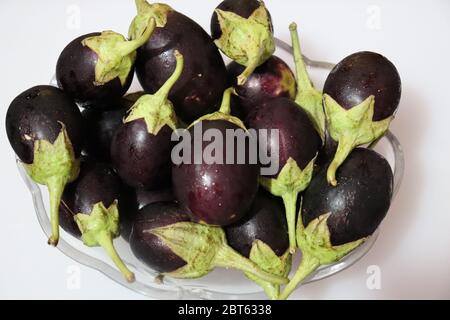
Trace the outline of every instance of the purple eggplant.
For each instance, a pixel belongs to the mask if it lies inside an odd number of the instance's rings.
[[[257,130],[268,130],[268,147],[267,153],[278,159],[276,170],[271,174],[261,177],[260,181],[265,189],[275,195],[283,198],[285,206],[289,234],[290,252],[294,252],[296,247],[295,236],[296,203],[298,193],[304,190],[308,185],[312,175],[315,158],[321,144],[320,138],[306,112],[290,99],[286,98],[276,98],[267,101],[253,110],[247,119],[249,128]],[[264,145],[260,141],[259,146]]]
[[[388,129],[399,104],[401,93],[401,81],[397,69],[386,57],[374,52],[363,51],[355,53],[345,58],[334,67],[327,78],[324,87],[324,104],[328,131],[330,136],[338,145],[333,160],[328,166],[327,181],[335,187],[337,183],[336,171],[354,147],[373,142],[381,137]]]
[[[110,31],[105,31],[101,33],[92,33],[81,36],[75,39],[66,46],[59,56],[56,68],[56,79],[59,87],[84,107],[107,108],[124,95],[130,86],[134,75],[134,66],[136,58],[136,49],[147,42],[155,27],[155,20],[150,20],[140,37],[134,40],[128,41],[120,34]]]
[[[177,81],[182,73],[184,62],[183,56],[179,52],[175,51],[177,66],[171,77],[166,82],[154,95],[146,94],[139,98],[131,109],[124,122],[116,132],[111,143],[111,160],[121,179],[128,185],[135,188],[157,188],[161,182],[169,179],[170,173],[172,143],[171,138],[173,130],[177,128],[177,119],[172,104],[168,99],[169,92]]]
[[[6,130],[9,141],[18,158],[22,161],[27,172],[34,181],[47,186],[50,198],[50,217],[52,229],[52,234],[48,241],[52,245],[57,245],[59,238],[58,209],[62,193],[66,184],[76,179],[79,172],[79,159],[83,141],[83,126],[81,113],[71,98],[60,89],[50,86],[37,86],[24,91],[13,100],[8,109],[6,116]]]
[[[221,2],[214,12],[211,19],[211,34],[215,43],[223,53],[234,61],[245,67],[237,77],[237,81],[238,85],[243,85],[256,68],[269,59],[275,50],[275,43],[273,33],[273,28],[270,14],[262,1],[256,0],[249,0],[245,1],[237,0],[226,0]]]
[[[212,225],[223,226],[231,224],[242,218],[249,208],[257,191],[259,168],[256,162],[252,164],[249,160],[249,153],[251,140],[242,122],[237,118],[230,116],[230,101],[231,89],[226,89],[220,111],[203,117],[191,125],[187,130],[187,135],[183,135],[183,139],[189,137],[190,141],[186,143],[193,151],[197,143],[203,156],[198,162],[195,158],[196,151],[192,152],[186,161],[172,165],[172,183],[176,197],[180,204],[188,208],[193,220]],[[237,162],[237,143],[233,143],[235,150],[231,161],[227,161],[227,145],[233,142],[225,139],[235,139],[227,135],[226,131],[236,133],[241,133],[246,140],[243,152],[243,161]],[[214,139],[225,138],[214,153],[206,153],[211,147],[209,142],[204,141],[203,136],[208,132],[214,132],[221,136]]]
[[[125,265],[116,250],[113,243],[113,239],[119,236],[119,213],[121,210],[121,183],[119,178],[110,166],[99,162],[95,162],[85,158],[81,163],[81,167],[79,176],[76,181],[68,185],[64,192],[59,210],[59,215],[62,228],[76,237],[81,238],[84,244],[90,247],[97,246],[101,246],[105,250],[127,281],[134,282],[134,275]]]
[[[285,97],[294,99],[296,94],[296,84],[294,74],[286,63],[281,59],[273,55],[265,62],[254,70],[254,72],[248,77],[246,82],[242,85],[238,85],[236,80],[238,75],[244,71],[244,67],[236,62],[231,62],[227,67],[230,82],[233,84],[237,94],[237,99],[242,110],[242,116],[244,120],[251,110],[266,100],[279,97]]]
[[[393,174],[389,163],[381,156],[371,149],[356,148],[350,153],[337,172],[339,183],[336,187],[329,185],[326,179],[327,167],[323,167],[313,179],[304,193],[297,229],[297,243],[302,252],[302,261],[296,272],[280,297],[284,299],[308,276],[320,266],[337,262],[357,247],[376,230],[386,215],[391,202],[393,186]]]
[[[175,110],[179,118],[188,124],[198,118],[215,110],[218,106],[223,91],[228,87],[226,69],[222,57],[208,34],[195,22],[188,17],[176,11],[167,5],[158,3],[150,4],[143,0],[136,0],[138,14],[131,24],[129,34],[132,39],[138,38],[150,18],[155,18],[157,23],[154,33],[148,42],[137,51],[136,70],[137,77],[144,90],[150,93],[156,92],[165,82],[174,71],[176,63],[173,52],[177,50],[185,57],[185,67],[182,74],[170,93],[169,98],[174,104]]]

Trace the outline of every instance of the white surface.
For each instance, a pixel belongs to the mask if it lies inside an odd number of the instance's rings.
[[[383,53],[396,65],[402,77],[403,91],[400,109],[391,128],[403,144],[406,160],[405,178],[399,194],[383,224],[379,239],[370,253],[353,267],[331,278],[305,286],[292,296],[299,299],[315,299],[450,298],[450,188],[448,184],[450,173],[449,129],[450,107],[445,96],[448,92],[450,68],[450,1],[423,1],[323,1],[265,0],[274,20],[276,36],[289,42],[288,24],[293,20],[298,23],[304,53],[314,59],[336,61],[355,51],[370,50]],[[57,57],[65,44],[80,34],[107,29],[125,33],[135,12],[132,0],[111,1],[101,0],[67,1],[21,1],[3,0],[0,4],[0,120],[0,178],[1,251],[0,276],[0,298],[96,299],[139,299],[144,298],[131,292],[96,272],[75,263],[47,245],[46,240],[36,220],[30,197],[15,167],[14,156],[6,137],[3,120],[10,101],[22,91],[34,85],[48,83],[54,72]],[[179,11],[186,13],[208,30],[210,14],[219,1],[192,1],[172,0],[167,2]],[[370,290],[366,284],[369,276],[366,270],[373,265],[378,266],[381,273],[381,289]],[[75,267],[80,270],[80,287],[74,288],[71,276]],[[80,11],[78,28],[75,14]]]

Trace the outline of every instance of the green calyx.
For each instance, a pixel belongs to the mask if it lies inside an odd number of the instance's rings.
[[[231,105],[230,107],[231,99],[231,94],[236,94],[234,88],[230,87],[224,91],[221,106],[219,110],[210,114],[205,115],[199,118],[189,125],[188,129],[201,121],[206,120],[212,121],[215,120],[222,120],[230,122],[243,129],[243,130],[247,130],[243,122],[237,117],[230,115],[231,111]]]
[[[260,177],[260,184],[271,193],[276,196],[282,197],[285,206],[289,237],[290,247],[289,252],[294,254],[296,247],[295,225],[296,215],[297,217],[296,206],[298,193],[306,189],[311,180],[314,166],[315,156],[302,171],[299,167],[294,159],[289,158],[276,179]]]
[[[326,119],[328,130],[333,140],[338,142],[338,147],[334,157],[328,168],[327,177],[328,183],[334,186],[337,186],[336,175],[336,171],[355,147],[372,142],[381,137],[388,129],[393,117],[389,117],[383,120],[377,121],[372,120],[374,112],[375,101],[375,97],[372,95],[359,104],[347,110],[340,106],[329,94],[324,94],[324,103]]]
[[[186,265],[174,271],[163,274],[165,275],[177,278],[197,278],[205,275],[216,267],[235,268],[255,276],[263,280],[276,284],[283,284],[287,282],[286,277],[274,275],[263,270],[250,260],[242,256],[230,247],[227,244],[224,231],[219,227],[211,226],[189,222],[180,222],[168,226],[147,230],[161,239],[172,251],[186,262]]]
[[[149,19],[143,32],[139,36],[132,40],[128,40],[122,35],[112,31],[103,31],[100,35],[87,38],[82,41],[83,46],[87,46],[97,54],[98,58],[95,68],[95,85],[102,85],[118,77],[122,85],[124,86],[130,73],[133,68],[136,57],[136,50],[148,41],[155,27],[155,19]]]
[[[66,130],[65,125],[61,122],[61,130],[53,144],[45,140],[37,140],[34,144],[34,159],[32,164],[23,164],[29,176],[37,183],[47,186],[50,198],[50,218],[52,229],[52,234],[47,242],[51,245],[56,246],[59,239],[59,222],[58,216],[60,200],[66,184],[75,180],[78,176],[80,168],[79,159],[75,159],[74,151]]]
[[[238,84],[242,85],[258,66],[265,62],[275,52],[275,44],[271,26],[270,18],[265,5],[261,2],[260,6],[246,19],[232,12],[215,9],[222,33],[221,37],[215,40],[217,47],[226,55],[233,60],[242,65],[246,66],[245,70],[238,76]]]
[[[288,251],[280,257],[276,255],[274,251],[265,243],[259,240],[255,240],[251,249],[249,258],[263,270],[276,275],[284,277],[287,277],[290,270],[291,262],[291,256]],[[264,281],[252,274],[246,273],[247,277],[263,288],[266,294],[270,299],[274,300],[278,298],[280,289],[279,285]]]
[[[315,271],[319,266],[334,263],[340,260],[364,242],[365,238],[337,246],[331,244],[329,229],[327,223],[330,213],[326,213],[311,221],[305,229],[303,225],[301,215],[299,215],[297,231],[297,243],[302,252],[302,260],[300,265],[292,278],[279,297],[279,299],[286,299],[295,289],[298,285]]]
[[[183,70],[184,64],[183,56],[177,51],[175,51],[176,65],[174,72],[172,74],[162,87],[153,95],[147,94],[140,97],[131,108],[129,113],[124,122],[126,123],[140,119],[144,119],[149,133],[156,135],[163,126],[167,125],[173,130],[177,129],[177,118],[172,103],[168,99],[169,93],[173,86],[179,78]]]
[[[309,77],[302,55],[296,23],[291,23],[289,27],[291,35],[294,59],[296,68],[297,94],[294,101],[306,112],[323,141],[325,136],[325,115],[323,107],[323,96],[321,92],[315,89]]]
[[[149,19],[154,19],[156,23],[156,27],[164,27],[167,22],[167,17],[168,13],[174,11],[171,7],[165,4],[160,3],[150,4],[145,0],[135,0],[137,10],[137,14],[133,20],[129,28],[129,37],[132,39],[136,39],[143,33],[145,29],[148,24]]]
[[[133,282],[135,278],[134,274],[128,269],[118,254],[113,244],[113,239],[119,236],[119,213],[116,199],[107,209],[102,202],[100,202],[95,204],[90,214],[79,213],[75,216],[75,220],[82,235],[81,238],[84,244],[90,247],[99,246],[103,247],[114,263],[128,282]]]

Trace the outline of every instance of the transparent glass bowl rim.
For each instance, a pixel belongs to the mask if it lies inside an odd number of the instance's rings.
[[[137,281],[134,283],[127,283],[114,267],[101,260],[90,255],[75,248],[63,239],[61,239],[57,247],[59,251],[75,261],[91,268],[99,271],[116,282],[136,292],[153,298],[182,299],[251,299],[264,297],[262,290],[251,293],[230,293],[207,289],[203,286],[196,287],[191,285],[187,286],[174,285],[171,289],[163,288],[149,287]],[[351,266],[364,256],[371,248],[375,242],[379,233],[379,228],[361,246],[349,254],[341,260],[331,265],[323,266],[308,278],[303,284],[305,284],[323,279],[331,276]],[[21,162],[17,159],[17,163],[20,174],[31,194],[35,210],[40,225],[47,238],[51,233],[50,222],[43,203],[42,193],[39,187],[27,174]],[[400,187],[404,171],[404,156],[402,148],[396,136],[388,130],[383,137],[388,143],[392,149],[394,157],[394,166],[393,170],[394,176],[393,201]],[[312,60],[304,56],[305,63],[311,67],[330,70],[334,67],[333,63]],[[277,49],[278,48],[292,55],[292,47],[284,41],[276,38]]]

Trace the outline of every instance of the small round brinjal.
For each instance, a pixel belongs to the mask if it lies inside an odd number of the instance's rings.
[[[266,172],[262,172],[263,177],[259,178],[262,186],[274,195],[282,197],[284,201],[289,234],[290,250],[292,254],[295,250],[295,227],[297,194],[307,187],[311,179],[315,158],[321,143],[320,138],[306,112],[290,99],[282,97],[266,101],[251,112],[247,120],[249,128],[259,131],[259,141],[258,145],[261,149],[265,145],[269,163],[261,163],[265,166],[269,165]],[[262,130],[266,130],[266,141],[261,136]]]
[[[133,223],[132,231],[130,237],[130,246],[134,255],[148,266],[153,269],[159,272],[171,272],[184,266],[186,262],[178,256],[156,235],[148,231],[156,228],[163,227],[177,223],[190,221],[190,217],[176,204],[172,202],[155,202],[147,205],[140,209]]]
[[[328,76],[324,86],[324,105],[328,130],[332,139],[339,144],[333,160],[329,166],[327,177],[328,182],[335,186],[337,182],[335,176],[337,169],[354,147],[373,142],[382,136],[389,127],[399,104],[401,93],[401,81],[397,69],[388,59],[377,53],[365,51],[355,53],[345,58],[335,66]]]
[[[280,297],[284,300],[296,287],[303,280],[321,265],[330,264],[337,262],[357,247],[376,230],[386,215],[391,202],[393,186],[393,174],[389,163],[381,156],[371,149],[355,148],[336,172],[340,183],[335,187],[329,185],[326,180],[327,168],[323,167],[313,179],[303,195],[302,206],[297,229],[297,240],[299,247],[302,251],[302,260],[300,266]]]
[[[83,130],[81,113],[71,98],[58,88],[50,86],[35,86],[23,92],[14,99],[8,109],[6,116],[6,130],[9,141],[18,158],[22,161],[29,176],[36,182],[47,186],[50,198],[50,217],[52,229],[52,234],[48,241],[52,245],[57,245],[59,238],[58,209],[62,192],[66,184],[77,178],[79,171],[79,158],[83,141]]]
[[[249,258],[264,270],[282,276],[286,276],[290,268],[289,241],[287,228],[283,205],[280,199],[261,189],[260,189],[245,219],[225,228],[226,237],[228,242],[231,247],[244,256]],[[269,298],[276,299],[279,293],[279,286],[265,282],[248,275],[249,278],[262,286]]]
[[[155,188],[170,177],[171,155],[172,145],[171,136],[177,125],[177,119],[172,104],[168,99],[169,92],[182,73],[184,63],[183,56],[175,50],[177,65],[175,71],[162,87],[154,95],[146,94],[139,98],[130,110],[129,114],[115,134],[111,146],[111,160],[121,179],[130,186],[136,188]]]
[[[228,85],[225,65],[219,51],[208,34],[195,22],[188,17],[176,11],[166,4],[156,3],[150,4],[143,0],[136,0],[138,14],[133,21],[130,27],[129,37],[134,39],[140,35],[150,17],[155,18],[157,24],[154,33],[148,42],[137,51],[136,70],[137,77],[144,90],[150,93],[155,93],[169,77],[175,68],[175,61],[173,53],[176,49],[185,57],[185,67],[182,74],[170,93],[169,98],[174,104],[177,115],[181,120],[188,124],[201,116],[214,111],[220,102],[221,95]]]
[[[252,138],[240,119],[230,115],[230,99],[232,88],[225,90],[220,111],[202,117],[181,134],[182,140],[174,149],[173,153],[183,153],[178,162],[174,161],[172,168],[172,183],[175,195],[179,202],[188,209],[193,220],[212,225],[224,226],[234,223],[243,217],[249,208],[257,192],[259,168],[256,160],[252,164],[250,157]]]
[[[142,92],[130,94],[124,97],[105,110],[98,108],[89,108],[82,111],[86,135],[90,139],[86,139],[83,151],[88,155],[104,161],[110,161],[110,156],[111,142],[114,135],[117,130],[123,122],[127,112],[141,95],[145,94]]]
[[[128,187],[124,187],[124,190],[121,195],[121,213],[120,217],[121,235],[126,241],[129,241],[133,223],[140,209],[149,204],[160,202],[176,201],[171,187],[167,186],[160,189],[151,190],[141,189],[132,189]],[[125,194],[125,202],[123,199]],[[125,205],[125,211],[123,209]]]
[[[155,26],[155,20],[150,20],[145,30],[137,39],[128,41],[120,34],[110,31],[104,31],[100,33],[91,33],[76,38],[65,47],[59,56],[56,68],[56,79],[59,87],[84,107],[108,108],[116,100],[123,96],[130,87],[134,73],[134,65],[136,57],[136,49],[145,43],[151,35]]]
[[[229,245],[245,257],[250,257],[250,253],[256,240],[260,240],[269,246],[277,256],[281,256],[286,252],[289,247],[289,242],[286,222],[283,205],[279,198],[275,197],[266,191],[260,188],[245,219],[225,228],[225,231]]]
[[[100,246],[105,250],[127,281],[134,282],[134,275],[126,266],[118,254],[113,244],[113,239],[119,236],[119,216],[121,196],[121,183],[119,178],[110,166],[102,163],[84,159],[81,163],[80,174],[76,181],[68,185],[63,195],[60,208],[61,225],[63,229],[75,236],[80,237],[84,244],[89,247]]]
[[[269,59],[271,55],[275,52],[275,45],[272,22],[270,15],[263,2],[258,0],[249,0],[245,1],[237,0],[224,0],[215,10],[211,19],[211,34],[215,43],[224,54],[241,65],[245,66],[244,70],[237,76],[237,83],[240,85],[244,84],[255,69]]]
[[[230,267],[238,269],[250,274],[262,280],[277,284],[286,283],[286,278],[282,276],[277,276],[262,270],[253,262],[237,253],[227,244],[224,231],[220,228],[189,222],[189,216],[184,208],[175,202],[157,202],[146,206],[140,210],[133,225],[130,241],[131,248],[136,257],[151,268],[165,275],[177,278],[197,278],[205,275],[216,267]]]
[[[294,74],[286,63],[281,59],[273,55],[265,62],[254,70],[254,72],[248,77],[246,82],[242,85],[237,85],[236,78],[246,68],[236,62],[231,62],[227,67],[230,83],[232,83],[236,91],[238,100],[242,109],[244,117],[248,116],[249,111],[266,100],[278,97],[286,97],[294,99],[296,94],[296,84]]]

